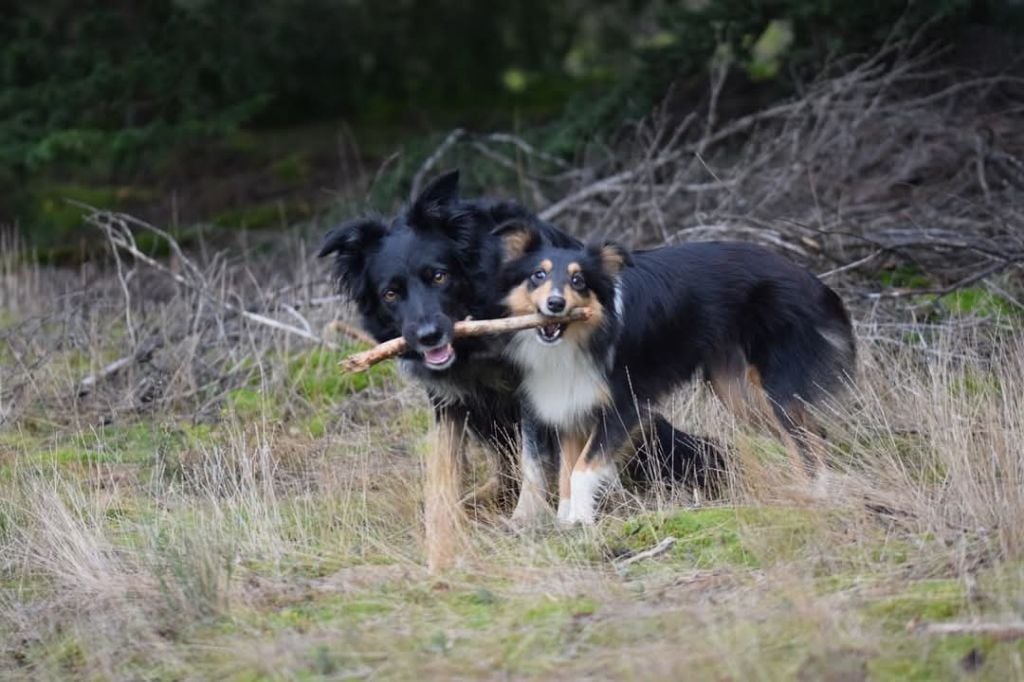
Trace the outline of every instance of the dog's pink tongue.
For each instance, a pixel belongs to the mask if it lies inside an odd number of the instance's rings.
[[[446,346],[433,349],[424,352],[425,361],[431,364],[442,364],[448,361],[454,351],[450,343]]]

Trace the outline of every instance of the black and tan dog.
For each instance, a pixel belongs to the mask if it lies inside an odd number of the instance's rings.
[[[545,243],[532,224],[512,222],[495,230],[506,240],[507,259],[502,275],[510,312],[561,315],[583,305],[595,311],[589,321],[517,332],[505,352],[523,371],[522,390],[532,415],[557,431],[562,445],[559,517],[568,522],[593,523],[599,494],[617,477],[613,458],[629,437],[646,408],[702,370],[719,396],[733,409],[744,414],[751,409],[773,421],[797,465],[810,472],[821,471],[823,452],[821,437],[807,406],[838,390],[854,370],[855,346],[849,316],[839,296],[806,270],[764,248],[744,243],[693,243],[630,253],[612,242],[597,246],[564,246]]]
[[[341,288],[356,303],[364,328],[379,341],[404,336],[410,349],[400,360],[403,371],[426,388],[435,411],[434,445],[428,455],[426,495],[427,547],[431,565],[441,567],[452,554],[455,530],[459,522],[460,447],[467,433],[477,437],[496,453],[504,484],[519,480],[512,470],[521,439],[522,470],[528,485],[522,485],[514,517],[527,521],[542,512],[547,502],[530,482],[541,481],[556,468],[558,447],[552,430],[520,417],[519,371],[503,354],[509,337],[453,338],[454,322],[467,318],[486,319],[504,316],[503,294],[497,283],[503,257],[502,239],[492,233],[496,226],[513,218],[529,226],[539,243],[562,248],[581,248],[581,242],[533,216],[515,203],[460,200],[457,171],[436,178],[407,209],[388,221],[372,217],[347,222],[328,232],[318,255],[334,255],[335,273]],[[684,478],[704,469],[703,458],[713,450],[700,440],[676,431],[660,417],[653,419],[655,447],[641,447],[634,468],[639,475],[654,470],[659,474]]]

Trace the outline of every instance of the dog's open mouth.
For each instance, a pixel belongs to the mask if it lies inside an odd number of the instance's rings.
[[[446,345],[423,351],[423,355],[425,364],[432,369],[444,369],[450,366],[454,362],[455,356],[455,352],[453,347],[450,343]]]
[[[537,328],[538,339],[543,343],[549,344],[553,344],[559,341],[566,327],[565,324],[552,323]]]

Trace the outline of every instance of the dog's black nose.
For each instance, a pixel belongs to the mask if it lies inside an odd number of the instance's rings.
[[[564,311],[566,306],[566,300],[560,296],[551,296],[547,299],[546,306],[551,313],[560,313]]]
[[[426,324],[417,328],[416,337],[419,343],[425,347],[433,347],[439,345],[442,339],[443,334],[436,324]]]

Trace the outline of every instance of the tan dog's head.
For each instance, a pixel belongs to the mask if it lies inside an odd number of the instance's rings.
[[[553,345],[565,338],[579,343],[604,323],[608,310],[614,310],[616,285],[623,268],[633,263],[626,249],[612,242],[578,248],[560,248],[544,245],[536,228],[519,222],[501,226],[494,232],[501,235],[504,242],[506,260],[502,280],[508,293],[505,300],[510,312],[515,315],[538,313],[554,317],[563,316],[578,308],[589,307],[593,313],[588,320],[569,324],[553,323],[537,329],[538,339],[543,343]]]

